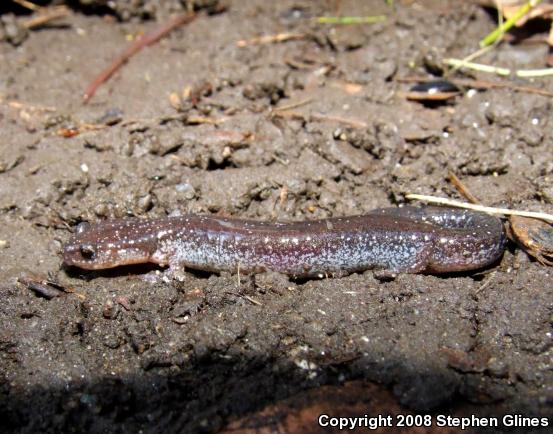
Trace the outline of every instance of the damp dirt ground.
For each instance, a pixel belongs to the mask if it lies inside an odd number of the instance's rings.
[[[447,179],[451,169],[484,204],[553,212],[552,98],[505,87],[467,91],[442,105],[424,105],[404,98],[411,85],[402,78],[440,74],[442,58],[468,56],[495,24],[495,14],[469,1],[396,1],[393,9],[383,1],[228,1],[218,13],[199,12],[197,19],[132,57],[84,106],[81,96],[87,84],[137,35],[149,31],[183,9],[179,2],[120,2],[116,12],[104,6],[82,9],[77,1],[66,18],[34,31],[16,47],[7,40],[0,43],[0,428],[2,432],[271,432],[317,432],[317,414],[444,414],[494,416],[509,414],[545,417],[553,424],[553,272],[510,244],[501,261],[486,270],[457,275],[399,275],[394,279],[381,279],[371,271],[345,277],[290,281],[278,275],[242,276],[184,272],[182,281],[164,279],[163,270],[145,266],[100,273],[62,269],[61,248],[78,222],[135,216],[152,218],[179,213],[199,213],[259,219],[300,220],[360,214],[372,209],[403,204],[407,192],[459,197]],[[542,68],[548,53],[546,44],[521,42],[501,44],[478,61],[513,68]],[[313,24],[313,16],[334,15],[388,15],[385,23],[344,26]],[[23,275],[57,282],[65,290],[47,298],[17,279]],[[551,79],[523,80],[505,78],[501,82],[553,91]],[[251,38],[280,34],[294,35],[288,40],[257,44]],[[456,74],[457,78],[500,81],[490,76]],[[15,21],[27,19],[16,9]]]

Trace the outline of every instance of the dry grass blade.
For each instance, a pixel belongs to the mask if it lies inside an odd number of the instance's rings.
[[[410,200],[419,200],[437,204],[445,205],[462,208],[498,215],[514,215],[539,219],[546,221],[553,222],[553,215],[548,213],[515,210],[504,208],[491,207],[463,202],[447,198],[433,196],[429,195],[407,194],[405,197]]]

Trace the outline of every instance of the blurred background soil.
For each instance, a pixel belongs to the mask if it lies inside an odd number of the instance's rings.
[[[62,269],[60,252],[75,223],[130,216],[155,217],[178,213],[207,213],[261,219],[301,220],[363,213],[374,208],[404,203],[407,192],[456,197],[446,178],[452,169],[484,204],[553,211],[552,98],[502,87],[464,93],[442,105],[427,105],[405,99],[411,84],[401,78],[442,73],[442,57],[462,58],[476,50],[478,40],[496,26],[495,12],[468,1],[395,1],[393,7],[382,1],[196,1],[197,18],[132,57],[85,106],[81,97],[88,83],[134,39],[187,9],[180,1],[71,1],[68,15],[30,31],[19,24],[32,17],[28,10],[9,1],[1,3],[0,62],[0,430],[4,432],[210,432],[255,429],[316,432],[316,414],[332,396],[345,396],[330,406],[336,411],[380,414],[413,412],[497,415],[553,416],[553,273],[511,245],[500,263],[482,272],[451,276],[400,275],[394,280],[380,280],[371,272],[339,278],[290,282],[276,275],[243,276],[187,273],[183,282],[150,279],[161,271],[145,267],[93,273]],[[512,68],[541,68],[549,50],[546,43],[501,43],[480,61]],[[382,23],[359,25],[327,25],[313,23],[321,15],[382,15],[389,17]],[[24,273],[57,282],[65,291],[46,298],[16,280]],[[552,79],[506,80],[502,81],[553,91]],[[253,38],[269,35],[288,35],[269,44]],[[487,76],[457,74],[463,78],[495,79]],[[301,408],[295,420],[291,408]]]

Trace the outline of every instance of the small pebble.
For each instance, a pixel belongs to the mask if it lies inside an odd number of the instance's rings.
[[[0,19],[0,23],[3,27],[4,38],[9,41],[12,45],[17,46],[19,45],[28,37],[29,33],[28,29],[27,29],[17,21],[16,17],[12,14],[4,14]]]
[[[139,199],[137,204],[139,209],[141,212],[145,212],[149,210],[153,207],[153,199],[151,194],[147,194]]]
[[[104,318],[107,319],[114,319],[116,316],[118,311],[117,307],[112,300],[107,300],[104,304],[102,308],[102,313]]]
[[[108,213],[108,208],[106,204],[104,203],[98,203],[93,209],[94,213],[99,217],[106,217]]]
[[[193,199],[196,195],[196,192],[194,188],[191,184],[187,183],[181,183],[177,185],[176,186],[176,190],[181,194],[183,198],[189,200]]]

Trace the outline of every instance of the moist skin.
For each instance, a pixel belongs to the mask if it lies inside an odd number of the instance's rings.
[[[498,218],[474,211],[437,207],[401,207],[375,210],[365,215],[290,223],[258,221],[210,216],[192,215],[154,219],[126,219],[101,222],[96,224],[81,224],[65,246],[63,255],[65,264],[86,269],[107,269],[130,264],[153,263],[174,268],[187,268],[217,272],[222,271],[252,273],[271,270],[296,277],[308,277],[326,275],[342,275],[369,269],[411,273],[440,273],[473,270],[492,264],[503,254],[506,240],[503,225]]]

